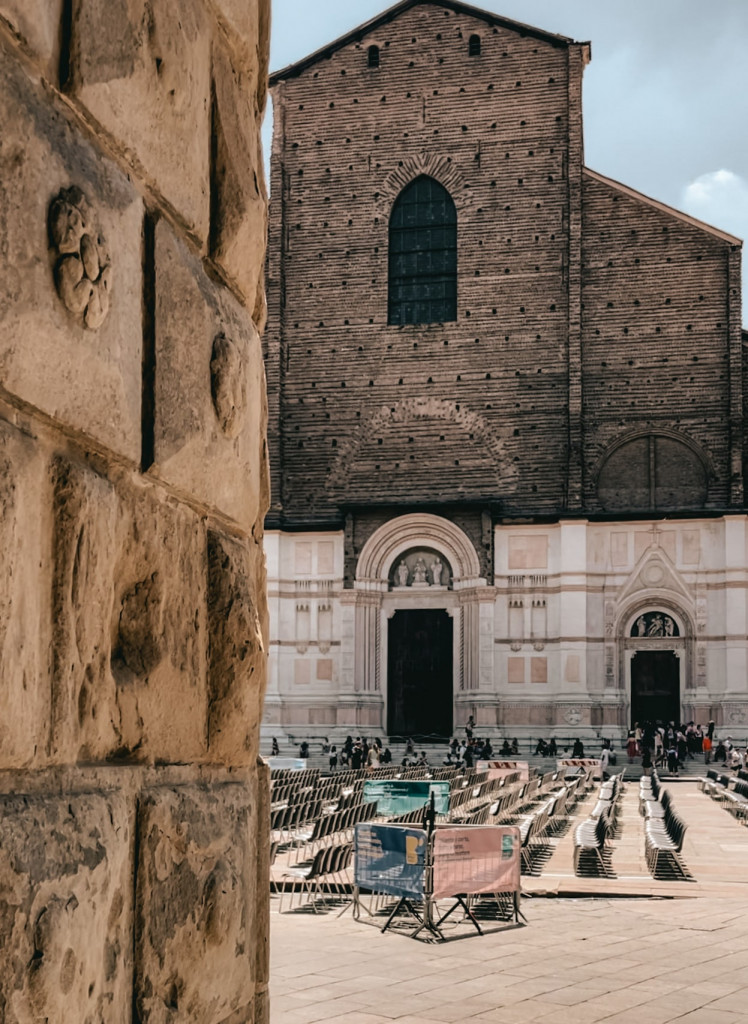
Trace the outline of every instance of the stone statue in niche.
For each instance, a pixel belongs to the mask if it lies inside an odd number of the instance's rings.
[[[632,629],[632,636],[651,638],[667,638],[680,636],[676,621],[670,616],[662,612],[653,611],[644,613],[637,618]]]
[[[397,586],[404,587],[408,585],[409,571],[407,566],[404,560],[401,560],[397,569]]]
[[[430,566],[432,575],[433,585],[436,586],[441,586],[441,577],[443,569],[443,564],[437,555],[435,560]]]
[[[428,584],[427,577],[427,569],[426,564],[422,557],[419,555],[414,567],[414,576],[413,583],[422,585],[424,584]]]
[[[229,438],[236,438],[242,429],[247,403],[247,358],[246,345],[241,346],[221,332],[214,339],[210,368],[211,376],[211,390],[214,409],[222,431]]]
[[[658,614],[653,616],[647,630],[647,637],[660,637],[664,635],[664,628],[663,617]]]
[[[109,258],[102,238],[95,229],[95,220],[84,193],[76,186],[61,191],[51,204],[48,219],[49,236],[55,255],[54,273],[57,292],[65,307],[72,313],[81,317],[85,327],[94,331],[102,325],[109,311],[112,274]]]

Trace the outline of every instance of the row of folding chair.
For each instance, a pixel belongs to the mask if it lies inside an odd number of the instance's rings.
[[[718,802],[738,820],[748,824],[748,781],[738,777],[732,777],[714,772],[707,772],[707,778],[699,781],[698,786],[713,799]]]
[[[687,826],[674,810],[669,791],[660,788],[659,799],[644,801],[645,854],[649,870],[654,878],[672,880],[689,880],[691,877],[681,859],[682,847]]]
[[[612,854],[608,843],[616,828],[617,808],[618,802],[623,791],[623,772],[601,783],[594,806],[588,817],[574,829],[574,867],[576,875],[602,875],[607,877],[612,874],[610,859]]]
[[[377,806],[376,802],[351,807],[322,816],[317,819],[311,832],[303,837],[296,848],[296,862],[304,859],[308,855],[314,855],[319,848],[328,846],[330,838],[342,833],[347,838],[352,840],[354,826],[360,822],[371,821],[376,817]]]
[[[306,868],[288,869],[281,877],[279,912],[283,912],[285,896],[289,896],[289,904],[286,909],[293,910],[295,894],[299,895],[299,907],[305,899],[318,914],[318,901],[321,897],[346,894],[350,883],[350,868],[353,852],[353,843],[348,841],[319,849],[311,864]]]

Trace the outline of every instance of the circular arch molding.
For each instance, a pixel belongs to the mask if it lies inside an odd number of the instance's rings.
[[[379,527],[366,542],[358,561],[356,575],[356,587],[387,590],[391,566],[395,559],[414,546],[430,547],[441,552],[452,567],[454,589],[472,585],[485,585],[485,580],[480,580],[480,566],[475,548],[465,533],[447,519],[429,513],[413,513],[393,519]]]

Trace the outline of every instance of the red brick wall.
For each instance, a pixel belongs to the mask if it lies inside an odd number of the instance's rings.
[[[339,522],[339,507],[385,502],[402,506],[492,500],[507,517],[596,510],[595,477],[604,449],[628,431],[669,426],[699,446],[712,470],[708,507],[725,507],[742,496],[742,370],[738,297],[728,297],[728,273],[734,286],[739,255],[728,242],[582,172],[581,82],[586,47],[525,33],[426,3],[411,9],[296,73],[276,78],[266,341],[273,493],[271,524],[309,525]],[[431,173],[450,189],[458,210],[458,320],[452,324],[387,325],[388,214],[400,188],[421,172]],[[468,57],[468,37],[475,32],[482,38],[482,56]],[[380,68],[367,68],[367,47],[380,46]]]
[[[696,443],[706,456],[712,470],[706,507],[719,508],[730,504],[730,389],[742,385],[731,373],[727,289],[732,247],[728,242],[651,203],[647,203],[588,174],[584,178],[583,235],[583,344],[584,456],[587,507],[596,508],[596,473],[607,446],[632,430],[672,430]]]
[[[564,502],[567,443],[567,258],[569,246],[569,55],[565,47],[432,6],[414,9],[275,87],[276,134],[273,163],[271,248],[286,244],[285,266],[271,259],[269,281],[268,375],[272,390],[282,373],[283,389],[273,455],[284,474],[275,477],[275,498],[289,518],[322,519],[340,498],[364,502],[383,489],[393,502],[499,497],[509,510],[554,510]],[[433,173],[448,186],[458,207],[458,321],[443,325],[391,327],[387,323],[387,251],[389,210],[402,185],[417,172],[424,152],[440,167]],[[367,47],[374,42],[382,48],[380,69],[367,68]],[[474,31],[482,36],[482,56],[468,58],[468,38]],[[578,120],[580,68],[573,76],[571,116]]]

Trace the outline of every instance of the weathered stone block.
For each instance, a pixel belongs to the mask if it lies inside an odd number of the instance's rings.
[[[0,114],[3,126],[0,144],[0,382],[6,389],[76,431],[95,437],[98,442],[135,461],[140,455],[142,339],[142,203],[127,179],[72,128],[61,108],[54,106],[43,89],[9,60],[0,67]],[[84,192],[95,217],[97,233],[109,246],[113,265],[109,314],[98,330],[92,330],[62,303],[55,286],[55,259],[49,235],[49,209],[56,195],[73,184]]]
[[[49,706],[49,672],[47,658],[50,636],[47,592],[49,549],[44,528],[46,521],[44,509],[48,502],[45,461],[34,439],[0,419],[0,551],[3,555],[0,576],[0,750],[0,768],[25,767],[43,758],[47,743]]]
[[[263,481],[262,450],[264,442],[264,372],[259,335],[246,311],[225,289],[218,287],[206,277],[201,263],[174,235],[164,221],[157,225],[155,243],[156,289],[156,353],[154,447],[154,472],[175,487],[220,510],[249,530],[261,514],[260,503]]]
[[[255,986],[255,947],[256,929],[254,864],[258,852],[253,810],[254,790],[241,785],[223,785],[205,789],[189,787],[157,790],[145,794],[140,803],[138,820],[139,850],[136,901],[135,1003],[139,1019],[156,1024],[180,1024],[185,1021],[199,1021],[203,1024],[252,1021]]]
[[[73,7],[69,90],[126,151],[153,187],[159,191],[201,240],[207,236],[209,213],[210,69],[211,26],[200,0],[74,0]]]
[[[29,1024],[33,1022],[96,1024],[119,1024],[130,1017],[132,962],[131,846],[126,804],[120,796],[90,794],[69,796],[0,796],[0,1019],[7,1024]]]
[[[237,67],[227,47],[217,38],[213,52],[214,104],[213,116],[214,156],[212,171],[213,198],[210,243],[211,254],[233,286],[240,292],[257,318],[262,312],[263,274],[253,255],[264,251],[267,230],[266,195],[259,129],[257,62],[246,69]]]
[[[53,544],[52,613],[53,632],[52,653],[53,670],[51,754],[55,761],[71,762],[81,755],[84,760],[104,756],[119,746],[120,727],[115,685],[110,670],[110,626],[114,611],[114,565],[118,536],[118,499],[110,482],[83,465],[58,456],[52,467],[54,529]]]
[[[52,755],[58,761],[128,758],[145,761],[179,762],[199,758],[205,753],[206,716],[205,663],[205,535],[198,519],[189,510],[161,501],[149,491],[131,486],[126,478],[114,485],[86,466],[59,457],[54,466],[53,693]]]
[[[43,63],[51,77],[54,71],[59,54],[63,0],[0,0],[0,17],[6,20],[31,53]]]
[[[208,676],[209,714],[208,723],[210,756],[234,764],[254,764],[258,753],[259,731],[265,685],[265,651],[262,628],[265,611],[262,552],[254,542],[238,542],[210,531],[208,535],[208,618],[210,659]]]

